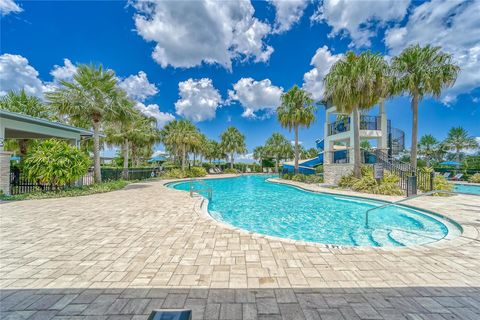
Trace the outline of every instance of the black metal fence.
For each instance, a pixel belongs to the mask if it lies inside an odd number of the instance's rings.
[[[10,194],[15,195],[29,193],[38,191],[43,192],[47,192],[60,190],[71,187],[78,186],[86,186],[94,183],[94,177],[93,170],[89,170],[78,182],[60,186],[56,186],[51,184],[44,184],[30,180],[25,173],[16,168],[12,168],[10,175]],[[125,174],[123,168],[101,168],[102,181],[129,180],[142,180],[154,177],[157,175],[158,168],[129,168]]]

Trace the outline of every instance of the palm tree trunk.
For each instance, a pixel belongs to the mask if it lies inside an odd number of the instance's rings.
[[[94,179],[96,183],[101,183],[102,179],[101,178],[100,157],[100,141],[99,136],[100,122],[98,119],[94,119],[93,124],[93,130],[94,132],[93,137],[94,147],[93,145],[94,166]]]
[[[412,100],[412,111],[413,115],[412,120],[412,130],[411,151],[411,165],[414,171],[416,169],[417,165],[417,151],[418,119],[418,101],[419,99],[418,94],[414,93]]]
[[[183,145],[182,148],[182,171],[186,170],[185,169],[186,159],[186,145]]]
[[[461,150],[462,149],[458,148],[456,150],[456,160],[459,164],[460,162],[461,154]]]
[[[193,166],[195,166],[196,160],[196,152],[193,152]]]
[[[233,169],[234,167],[234,154],[232,151],[231,155],[231,159],[230,168]]]
[[[27,153],[27,147],[28,139],[20,139],[19,141],[18,139],[19,151],[21,158],[22,156],[22,162]]]
[[[129,153],[129,144],[128,139],[125,138],[124,140],[123,153],[124,151],[123,158],[123,163],[124,161],[123,168],[123,178],[127,180],[128,178],[128,171]]]
[[[276,159],[275,172],[278,173],[279,171],[279,158],[277,155]]]
[[[354,176],[357,178],[361,178],[361,166],[360,153],[359,122],[359,115],[358,108],[354,106],[353,113],[353,129],[354,137],[353,141],[354,147]]]
[[[298,125],[295,125],[295,152],[294,169],[294,173],[297,174],[298,174],[299,170],[299,147],[298,143],[299,139],[298,134]]]

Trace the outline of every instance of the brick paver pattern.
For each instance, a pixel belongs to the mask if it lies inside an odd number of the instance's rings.
[[[459,222],[464,230],[462,235],[453,240],[415,248],[344,248],[291,242],[238,231],[218,224],[199,212],[201,197],[192,198],[185,192],[166,188],[160,180],[129,185],[125,190],[83,197],[37,200],[0,204],[0,319],[145,319],[154,308],[190,308],[196,319],[480,319],[480,196],[431,197],[412,200],[412,205],[438,212]]]

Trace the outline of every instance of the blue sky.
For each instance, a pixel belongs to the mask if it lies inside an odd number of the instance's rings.
[[[96,63],[114,70],[125,88],[138,102],[139,109],[158,118],[160,126],[170,119],[185,117],[194,120],[202,132],[215,139],[230,125],[238,127],[246,136],[249,150],[262,143],[276,130],[290,138],[294,135],[278,126],[274,113],[280,94],[296,84],[310,91],[318,99],[322,93],[322,78],[332,63],[348,50],[361,51],[368,49],[391,57],[412,43],[440,45],[447,51],[452,53],[463,70],[455,86],[445,92],[439,100],[425,98],[420,105],[419,120],[419,134],[431,133],[442,140],[451,126],[464,126],[472,136],[480,137],[480,75],[480,24],[475,16],[480,10],[479,1],[464,2],[446,1],[418,2],[385,0],[381,1],[323,1],[220,2],[207,4],[201,1],[162,2],[157,3],[113,1],[24,1],[0,0],[1,22],[0,95],[11,89],[27,88],[33,94],[40,96],[57,85],[59,79],[69,79],[77,63]],[[411,119],[410,103],[408,97],[397,97],[386,102],[387,113],[394,126],[407,131],[407,145],[410,139]],[[300,131],[300,138],[306,147],[313,147],[315,139],[323,137],[324,110],[321,106],[317,112],[317,121],[311,128]]]

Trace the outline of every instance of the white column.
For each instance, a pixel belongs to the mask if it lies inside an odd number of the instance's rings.
[[[0,120],[0,152],[4,150],[5,136],[5,127],[2,120],[1,122]]]
[[[1,191],[6,195],[10,195],[10,159],[12,152],[2,150],[1,152],[0,150],[0,191]]]
[[[387,117],[385,111],[384,102],[383,98],[380,103],[380,115],[379,113],[381,120],[381,139],[379,147],[382,151],[386,152],[388,147],[388,134]]]
[[[349,155],[349,163],[353,164],[354,162],[354,125],[353,121],[354,121],[353,113],[352,112],[349,116],[350,120],[349,133],[349,147],[348,151]],[[359,137],[359,142],[361,139],[361,137]],[[356,124],[359,126],[360,124],[361,123]]]

